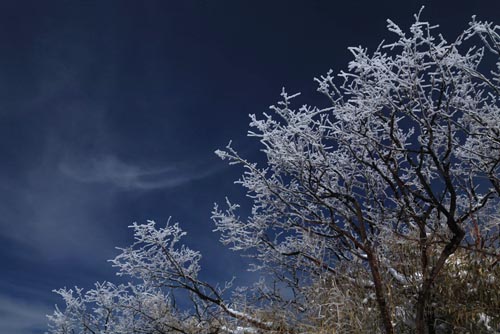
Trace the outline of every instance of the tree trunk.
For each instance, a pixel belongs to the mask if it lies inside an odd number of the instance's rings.
[[[387,300],[387,293],[381,277],[378,262],[375,255],[371,251],[367,253],[368,259],[375,287],[376,297],[382,320],[385,331],[386,334],[394,334],[394,331],[390,309]]]
[[[425,310],[427,302],[429,298],[430,293],[430,289],[424,288],[425,289],[424,291],[420,291],[417,299],[416,310],[416,318],[415,322],[416,326],[416,333],[419,334],[426,334],[426,323]],[[427,281],[425,284],[424,282],[424,287],[428,285]]]
[[[428,312],[427,317],[427,326],[428,334],[436,334],[435,321],[436,320],[434,310],[433,308]]]
[[[425,309],[431,295],[431,288],[437,276],[448,258],[455,252],[464,236],[465,233],[458,225],[454,235],[448,244],[443,249],[437,262],[431,270],[429,277],[425,278],[420,291],[418,295],[416,307],[416,317],[415,321],[416,325],[416,334],[428,334],[426,330],[427,329],[426,314]]]

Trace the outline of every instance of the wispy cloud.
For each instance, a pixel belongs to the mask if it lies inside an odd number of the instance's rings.
[[[47,326],[47,319],[45,315],[52,312],[51,307],[48,305],[40,303],[35,303],[3,295],[0,295],[0,333],[19,334],[25,334],[42,333]]]
[[[209,176],[219,169],[211,167],[184,163],[171,165],[163,167],[144,167],[139,165],[127,163],[112,155],[106,155],[99,158],[95,157],[82,161],[75,160],[71,161],[64,161],[60,163],[59,168],[63,174],[77,181],[85,183],[97,183],[110,184],[117,187],[128,190],[148,190],[170,188],[178,186],[199,179]]]

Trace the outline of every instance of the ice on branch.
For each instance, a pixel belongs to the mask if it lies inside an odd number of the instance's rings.
[[[388,19],[389,38],[372,51],[362,46],[349,48],[353,58],[344,70],[335,75],[332,70],[315,79],[319,91],[329,105],[325,108],[303,103],[303,96],[282,91],[281,98],[267,113],[250,115],[250,137],[260,142],[262,155],[258,162],[248,160],[231,144],[216,153],[221,159],[242,169],[241,178],[236,183],[245,189],[252,206],[247,210],[229,199],[224,205],[215,205],[211,216],[223,244],[251,259],[252,276],[261,274],[253,286],[233,290],[231,283],[213,284],[204,279],[200,262],[201,254],[182,244],[185,234],[178,224],[133,224],[134,242],[111,261],[127,284],[103,283],[86,292],[79,288],[57,290],[65,305],[56,309],[50,320],[50,333],[65,334],[102,333],[117,334],[140,333],[348,333],[500,333],[500,209],[500,26],[474,18],[463,32],[453,40],[446,40],[438,32],[438,27],[422,20],[422,10],[408,30]]]

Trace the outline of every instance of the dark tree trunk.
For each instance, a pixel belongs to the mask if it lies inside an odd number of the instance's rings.
[[[375,256],[372,252],[367,252],[370,267],[374,283],[377,303],[380,311],[383,324],[386,334],[394,334],[394,330],[392,322],[392,318],[389,306],[387,300],[387,293],[381,277],[379,268],[378,261]]]
[[[427,334],[426,327],[426,323],[425,310],[427,302],[428,299],[430,294],[429,295],[430,290],[426,288],[426,291],[421,291],[418,296],[417,300],[416,309],[416,333],[419,334]],[[425,287],[426,283],[424,283]]]
[[[432,286],[437,276],[448,258],[455,252],[464,236],[465,232],[461,228],[457,228],[456,233],[447,245],[443,249],[437,262],[432,269],[429,276],[425,278],[420,291],[418,295],[416,307],[416,334],[429,334],[427,331],[426,307],[431,295]]]
[[[427,326],[428,334],[436,334],[435,327],[435,317],[434,310],[433,308],[428,312],[427,317]]]

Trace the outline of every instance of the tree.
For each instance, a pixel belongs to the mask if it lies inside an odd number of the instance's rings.
[[[390,20],[387,28],[396,35],[396,41],[382,44],[372,53],[361,47],[349,48],[354,58],[345,71],[334,77],[332,71],[317,79],[319,92],[327,96],[330,106],[323,109],[306,105],[294,110],[292,102],[299,94],[289,95],[283,90],[282,100],[262,119],[252,114],[249,135],[260,140],[266,162],[263,166],[245,159],[229,144],[225,150],[215,152],[222,158],[246,168],[239,183],[246,188],[253,203],[250,217],[243,219],[238,216],[238,205],[228,201],[225,209],[215,206],[212,216],[223,243],[254,258],[254,269],[271,274],[251,288],[236,290],[232,299],[225,297],[232,286],[214,287],[199,278],[199,253],[177,243],[183,234],[177,224],[158,229],[152,222],[145,225],[134,224],[136,242],[112,261],[122,275],[130,275],[135,281],[126,286],[103,284],[88,292],[59,290],[67,305],[64,312],[57,310],[51,318],[51,333],[90,332],[128,333],[207,332],[307,332],[434,333],[474,330],[491,333],[500,330],[498,297],[500,229],[499,205],[500,193],[500,27],[473,18],[468,28],[451,43],[435,33],[436,27],[420,20],[420,12],[407,33]],[[176,290],[185,291],[192,302],[192,309],[179,310],[172,299]],[[482,43],[480,48],[473,43],[474,38]]]

